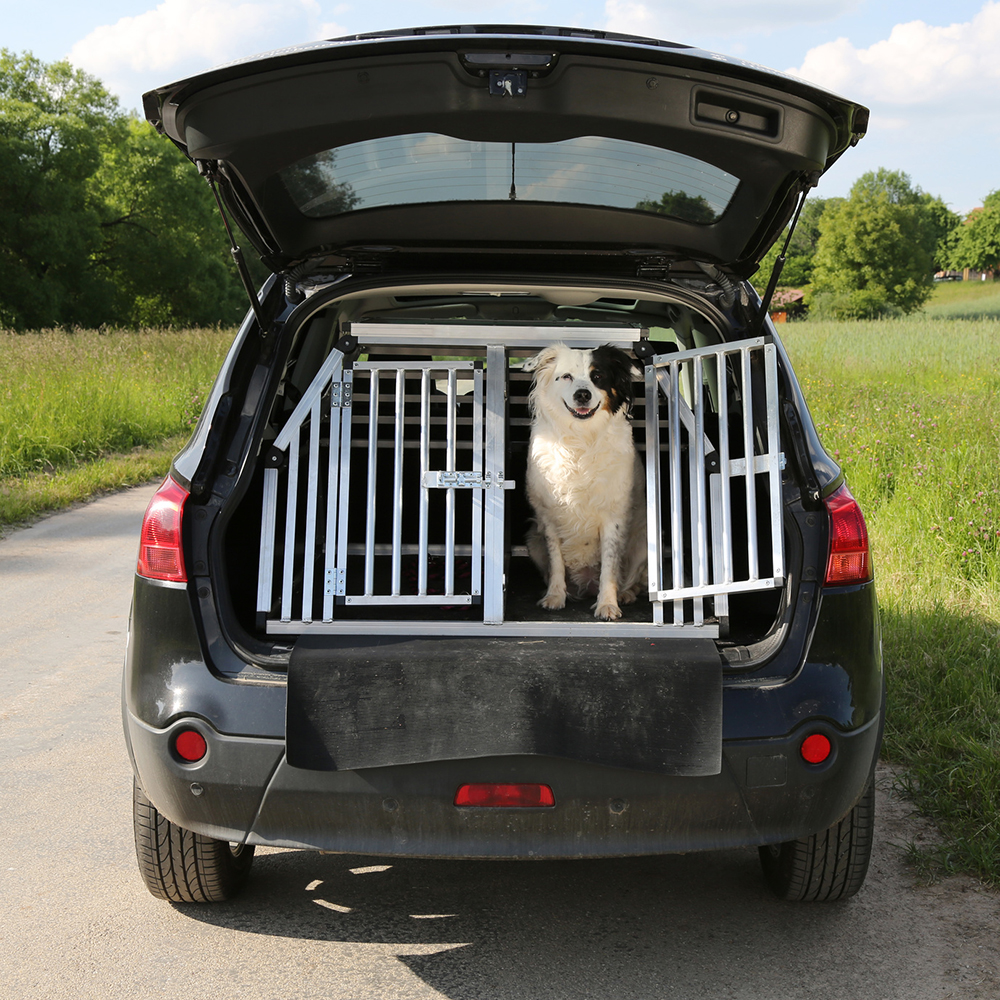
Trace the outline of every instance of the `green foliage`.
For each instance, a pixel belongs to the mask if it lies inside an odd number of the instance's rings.
[[[956,269],[968,268],[984,271],[1000,269],[1000,189],[987,196],[981,209],[974,210],[963,223],[955,227],[949,241],[947,258],[949,266]]]
[[[820,234],[819,224],[824,212],[844,202],[843,198],[807,198],[791,239],[781,277],[781,286],[799,288],[811,283],[815,256]],[[769,279],[787,237],[787,228],[762,261],[757,279],[764,287]]]
[[[0,309],[6,322],[13,326],[48,325],[59,322],[68,311],[84,321],[98,322],[102,289],[91,280],[89,258],[101,210],[88,189],[88,180],[99,167],[101,140],[113,142],[123,124],[114,100],[91,78],[63,63],[46,66],[28,55],[20,59],[0,49],[0,263],[5,279],[0,285]]]
[[[881,169],[864,174],[854,185],[849,198],[823,214],[819,224],[820,233],[813,275],[813,303],[833,316],[845,319],[871,318],[899,313],[907,314],[921,307],[932,293],[935,256],[951,215],[941,201],[913,187],[906,173]]]
[[[99,81],[64,62],[45,64],[31,56],[0,50],[0,265],[5,279],[0,285],[0,327],[20,329],[65,325],[214,323],[238,321],[244,302],[210,192],[183,155],[147,125],[126,115]]]
[[[692,196],[684,192],[671,190],[663,193],[659,201],[645,200],[637,203],[636,210],[667,215],[684,221],[703,224],[709,224],[716,220],[717,214],[706,199],[702,196]]]
[[[226,249],[225,235],[210,188],[180,151],[157,134],[149,123],[130,118],[121,140],[102,149],[102,161],[90,184],[102,208],[99,243],[93,251],[93,260],[100,268],[115,275],[115,293],[108,305],[108,321],[137,326],[209,324],[222,319],[236,323],[247,306],[242,288],[234,278]]]

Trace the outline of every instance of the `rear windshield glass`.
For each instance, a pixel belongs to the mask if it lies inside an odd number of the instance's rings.
[[[590,136],[545,143],[476,142],[430,133],[375,138],[307,156],[278,174],[299,210],[309,217],[322,218],[365,208],[460,201],[521,201],[600,206],[667,215],[692,223],[710,224],[721,216],[738,186],[738,179],[717,167],[679,153],[624,140]]]

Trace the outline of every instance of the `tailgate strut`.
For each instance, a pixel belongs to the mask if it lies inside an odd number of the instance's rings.
[[[232,256],[242,283],[250,301],[251,307],[258,324],[262,338],[267,336],[269,328],[262,311],[259,299],[254,290],[251,278],[241,249],[236,243],[217,188],[216,179],[218,175],[218,161],[200,160],[195,161],[200,174],[206,178],[211,187],[230,242]]]
[[[796,207],[790,222],[783,247],[777,259],[761,302],[759,311],[754,319],[750,332],[750,336],[758,336],[785,263],[790,241],[795,230],[808,190],[816,184],[815,178],[811,184],[803,184]]]

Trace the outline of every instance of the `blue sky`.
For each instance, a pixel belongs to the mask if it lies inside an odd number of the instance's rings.
[[[28,50],[47,62],[65,58],[103,80],[127,108],[140,108],[142,92],[229,60],[291,44],[352,33],[425,24],[462,23],[536,23],[607,29],[660,37],[743,58],[803,77],[872,108],[870,134],[825,176],[816,193],[823,197],[845,194],[859,174],[878,167],[905,170],[916,185],[944,199],[956,211],[964,214],[1000,185],[1000,0],[877,2],[870,0],[770,0],[758,3],[727,0],[481,0],[473,5],[446,0],[343,2],[335,0],[91,0],[87,2],[0,0],[0,46],[19,52]]]

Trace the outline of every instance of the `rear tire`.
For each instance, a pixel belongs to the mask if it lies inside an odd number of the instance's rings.
[[[158,898],[173,902],[195,903],[224,901],[236,895],[246,882],[253,859],[254,847],[246,845],[237,846],[186,830],[163,817],[145,795],[138,783],[134,779],[133,800],[133,815],[136,852],[140,873],[149,891]]]
[[[792,901],[834,901],[849,898],[861,888],[868,870],[874,836],[874,780],[870,780],[857,804],[843,819],[826,830],[814,835],[785,843],[760,847],[759,852],[765,880],[772,891],[781,899]]]

